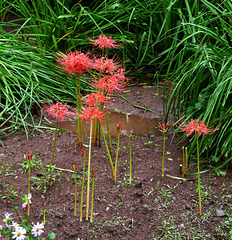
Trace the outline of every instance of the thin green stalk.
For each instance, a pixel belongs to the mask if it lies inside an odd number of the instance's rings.
[[[83,170],[82,185],[81,199],[80,212],[80,222],[82,222],[82,218],[83,206],[83,202],[84,188],[85,174],[85,163],[86,155],[84,155],[83,158]]]
[[[51,175],[52,175],[51,171],[53,162],[55,149],[56,143],[57,134],[58,130],[57,132],[58,128],[58,118],[57,120],[55,133],[55,137],[53,147],[52,156],[49,169],[49,175],[50,173],[48,185],[50,186],[51,180]]]
[[[89,149],[89,154],[88,167],[87,182],[87,195],[86,210],[86,220],[88,220],[89,210],[89,199],[90,183],[90,172],[91,156],[91,146],[92,136],[92,132],[93,124],[91,120],[90,122],[90,134]]]
[[[108,134],[109,148],[110,154],[112,154],[112,148],[111,137],[109,123],[109,119],[107,106],[106,104],[105,113],[106,111],[106,116],[107,128]]]
[[[31,159],[27,160],[29,161],[29,171],[28,186],[28,195],[27,198],[28,196],[27,202],[28,200],[28,217],[30,214],[30,201],[29,197],[30,193],[30,185],[31,171]]]
[[[197,139],[197,156],[198,172],[198,185],[199,201],[199,209],[200,215],[202,215],[202,211],[201,200],[201,191],[200,176],[200,170],[199,155],[199,139],[198,135],[196,135]]]
[[[130,167],[129,182],[131,186],[132,180],[132,139],[133,139],[132,135],[129,136],[130,146]]]
[[[182,172],[182,178],[184,178],[185,170],[185,150],[183,146],[182,149],[183,155],[183,159]]]
[[[92,169],[93,176],[92,179],[92,194],[91,209],[91,216],[90,221],[92,224],[93,220],[93,211],[94,197],[94,187],[95,173],[95,169]]]
[[[46,218],[45,220],[46,210],[46,203],[44,203],[44,208],[43,219],[43,223],[45,227]]]
[[[113,178],[115,181],[115,172],[111,156],[107,143],[103,127],[103,126],[101,123],[102,133],[103,137],[106,148],[109,158],[111,166]]]
[[[165,146],[165,138],[166,140],[165,136],[165,132],[163,132],[164,139],[163,142],[163,147],[162,160],[162,177],[164,177],[164,160]]]
[[[79,74],[76,78],[75,76],[76,82],[76,90],[77,106],[77,113],[80,114],[81,109],[81,105],[80,90],[80,78]],[[80,139],[82,139],[81,132],[80,128],[81,128],[82,125],[81,125],[79,116],[78,115],[77,122],[77,147],[79,147],[80,143]]]
[[[117,169],[118,155],[119,151],[120,137],[121,129],[119,129],[118,132],[118,137],[117,150],[116,154],[115,167],[115,179],[114,180],[116,184],[117,173]]]
[[[76,174],[77,176],[76,172],[77,168],[76,170],[76,166],[73,165],[74,174],[75,182],[75,193],[74,208],[74,216],[76,216],[76,212],[77,198],[77,178]]]
[[[185,174],[187,171],[188,160],[187,147],[185,147],[185,148]]]

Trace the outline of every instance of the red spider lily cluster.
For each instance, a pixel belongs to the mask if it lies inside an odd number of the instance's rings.
[[[191,135],[194,131],[195,133],[198,137],[202,134],[206,135],[213,132],[217,130],[218,128],[213,129],[209,129],[203,121],[193,120],[191,120],[188,125],[183,124],[182,126],[179,126],[179,129],[183,130],[184,132],[185,130],[187,135]]]
[[[69,110],[69,106],[68,108],[67,104],[63,104],[60,102],[58,100],[56,104],[49,105],[45,105],[43,109],[44,111],[48,112],[48,116],[52,116],[54,118],[59,121],[61,118],[61,120],[65,120],[69,117],[72,117],[76,115],[73,111]]]
[[[164,124],[159,123],[160,131],[163,133],[167,132],[168,128],[168,123]]]
[[[98,49],[111,48],[120,48],[121,46],[120,44],[116,44],[118,43],[110,37],[109,38],[106,36],[101,34],[98,39],[96,39],[94,40],[89,38],[89,41],[93,43],[94,46],[98,46],[100,48]]]
[[[65,55],[62,57],[58,57],[58,63],[62,71],[68,72],[72,75],[74,73],[78,73],[76,74],[80,75],[93,67],[93,61],[90,59],[89,54],[90,53],[85,54],[79,51],[75,51],[77,52],[71,52],[66,55]]]

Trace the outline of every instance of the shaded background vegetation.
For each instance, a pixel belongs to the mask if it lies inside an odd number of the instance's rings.
[[[181,1],[159,0],[136,0],[132,1],[126,0],[85,1],[81,2],[60,0],[52,1],[42,1],[2,0],[0,8],[1,23],[0,56],[0,86],[1,90],[0,101],[1,138],[8,134],[7,129],[17,129],[22,126],[27,130],[30,125],[26,122],[27,118],[33,119],[31,112],[32,106],[47,98],[54,100],[58,98],[65,101],[75,102],[75,87],[72,79],[57,69],[55,59],[57,53],[82,49],[84,51],[93,50],[86,37],[95,38],[102,33],[111,36],[124,44],[119,53],[131,75],[137,76],[138,81],[150,81],[152,85],[160,81],[165,81],[165,87],[163,93],[164,100],[165,121],[170,121],[167,115],[171,112],[174,120],[184,120],[199,119],[214,127],[220,126],[219,130],[210,136],[200,138],[200,151],[202,155],[207,157],[209,162],[217,166],[222,162],[226,163],[231,160],[232,138],[232,82],[231,77],[232,69],[232,30],[231,26],[232,14],[232,1],[211,1],[203,0],[199,1],[187,0]],[[190,153],[195,151],[194,138],[190,138]],[[82,87],[88,90],[88,82],[82,78]],[[171,98],[167,97],[171,92]],[[113,51],[108,53],[114,55]]]

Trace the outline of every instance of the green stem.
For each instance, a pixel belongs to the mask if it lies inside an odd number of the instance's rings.
[[[129,181],[130,186],[132,182],[132,142],[130,139],[130,167],[129,180]]]
[[[162,177],[164,177],[164,160],[165,146],[165,138],[166,140],[165,135],[165,131],[163,134],[164,138],[163,143],[163,147],[162,160]]]
[[[183,146],[182,149],[183,155],[183,159],[182,172],[182,178],[184,178],[185,170],[185,150]]]
[[[118,158],[119,148],[120,138],[120,134],[121,130],[118,130],[118,137],[117,150],[116,154],[115,167],[115,177],[114,181],[116,182],[117,174],[117,166]]]
[[[108,134],[109,148],[110,153],[112,154],[112,148],[111,137],[109,123],[109,119],[107,105],[104,105],[107,107],[105,108],[106,114],[107,128]]]
[[[93,220],[93,211],[94,197],[94,182],[95,174],[93,174],[92,185],[92,194],[91,209],[91,216],[90,221],[92,224]]]
[[[30,185],[31,171],[31,161],[29,158],[29,172],[28,187],[28,197],[27,195],[28,199],[27,202],[28,200],[28,217],[30,214],[30,201],[29,197],[30,191]]]
[[[112,173],[114,181],[115,181],[116,177],[115,179],[115,172],[111,156],[107,143],[103,127],[103,126],[101,123],[102,133],[103,137],[107,152],[109,157],[112,170]]]
[[[75,195],[74,208],[74,216],[76,216],[76,212],[77,198],[77,180],[76,173],[76,169],[74,170],[75,180]]]
[[[58,126],[58,118],[57,120],[55,134],[55,136],[53,148],[52,156],[49,169],[49,175],[50,173],[48,185],[50,186],[51,180],[51,171],[53,162],[55,149],[56,143],[57,134]]]
[[[83,206],[83,200],[84,188],[85,174],[85,161],[86,157],[84,155],[83,160],[83,170],[82,185],[81,199],[80,212],[80,222],[82,222],[82,218]]]
[[[77,113],[80,114],[81,109],[81,105],[80,90],[80,76],[78,75],[79,76],[75,78],[76,80],[76,90],[77,106]],[[81,135],[80,130],[80,119],[78,115],[77,124],[77,148],[80,144],[80,137],[81,139],[80,133]]]
[[[89,199],[90,183],[90,172],[91,156],[91,148],[92,134],[92,130],[93,126],[92,126],[93,124],[91,120],[90,122],[90,136],[89,149],[89,153],[88,168],[87,183],[87,195],[86,210],[86,220],[88,220],[89,208]]]
[[[199,155],[199,142],[198,140],[199,138],[196,134],[197,140],[197,156],[198,172],[198,185],[199,201],[199,210],[201,216],[202,214],[201,199],[201,191],[200,176],[200,170]]]

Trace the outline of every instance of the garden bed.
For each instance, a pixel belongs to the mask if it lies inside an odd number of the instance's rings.
[[[85,220],[85,207],[83,222],[79,220],[82,169],[83,165],[80,148],[76,148],[76,135],[72,132],[58,132],[54,161],[55,167],[61,169],[56,176],[51,187],[45,191],[43,185],[40,162],[47,171],[51,159],[54,136],[54,131],[49,128],[43,132],[35,131],[27,140],[22,129],[16,134],[3,139],[4,148],[0,147],[0,179],[2,188],[0,201],[2,213],[6,212],[13,213],[14,220],[20,222],[12,208],[12,204],[20,207],[17,211],[20,216],[27,211],[21,208],[22,195],[27,194],[28,180],[28,172],[25,172],[21,164],[24,160],[24,155],[30,150],[35,156],[35,165],[31,176],[38,178],[31,181],[32,200],[30,218],[32,222],[42,222],[44,205],[46,203],[46,217],[45,232],[42,236],[46,237],[50,232],[54,232],[58,240],[67,239],[131,239],[135,240],[148,239],[230,239],[226,236],[228,229],[222,224],[229,219],[224,213],[232,214],[230,207],[232,203],[231,189],[232,185],[232,176],[230,172],[224,177],[215,175],[212,171],[201,174],[203,214],[199,217],[197,185],[197,175],[188,175],[197,172],[197,166],[195,160],[190,160],[190,166],[187,172],[186,181],[181,180],[180,166],[182,162],[182,144],[177,145],[178,139],[171,128],[167,135],[165,157],[165,178],[161,174],[161,164],[163,145],[163,136],[159,133],[148,132],[143,135],[133,137],[132,146],[132,185],[129,184],[129,140],[127,136],[121,137],[119,155],[117,183],[113,183],[109,160],[103,141],[101,147],[96,146],[92,147],[91,167],[96,168],[93,222]],[[109,104],[110,110],[132,115],[139,115],[142,122],[145,118],[157,119],[157,122],[162,122],[162,99],[160,95],[162,89],[144,85],[131,87],[121,96],[116,96]],[[77,211],[78,216],[74,217],[74,181],[72,177],[72,164],[77,165],[78,182]],[[115,154],[117,138],[113,136],[113,154],[111,158],[115,159]],[[84,141],[85,150],[88,150],[89,138],[85,136]],[[86,191],[84,197],[84,206],[86,199]]]

